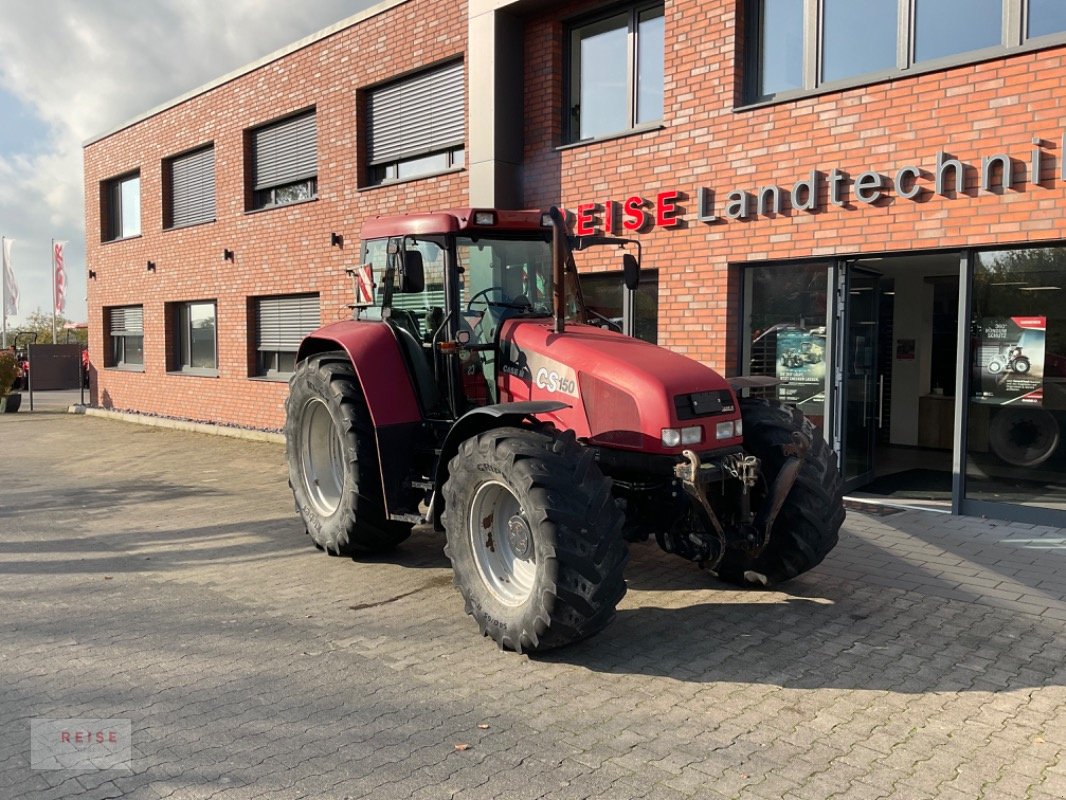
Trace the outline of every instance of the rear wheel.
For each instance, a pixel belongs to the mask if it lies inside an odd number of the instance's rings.
[[[467,612],[475,618],[483,635],[491,637],[503,648],[519,651],[541,651],[565,645],[597,633],[610,622],[626,590],[623,572],[629,554],[621,535],[622,515],[611,496],[611,484],[595,465],[592,452],[577,444],[573,434],[550,435],[520,428],[500,428],[466,440],[449,465],[449,477],[443,488],[445,507],[443,520],[447,533],[446,552],[453,566],[455,584],[464,598]]]
[[[290,482],[298,510],[313,541],[324,550],[335,555],[380,552],[390,549],[409,536],[411,525],[388,520],[385,515],[372,420],[353,368],[343,352],[330,352],[314,356],[299,364],[290,382],[290,392],[286,404],[286,452]]]
[[[767,486],[771,486],[788,459],[782,447],[791,443],[793,432],[801,432],[812,442],[798,475],[775,521],[766,547],[756,557],[736,549],[728,550],[717,568],[718,578],[734,584],[750,586],[766,586],[782,582],[809,570],[820,563],[837,542],[845,514],[842,495],[842,481],[837,469],[835,455],[821,436],[798,409],[760,399],[741,400],[745,448],[761,460],[763,476]]]

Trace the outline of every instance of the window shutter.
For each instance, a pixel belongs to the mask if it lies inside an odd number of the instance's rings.
[[[296,351],[305,336],[320,326],[319,295],[310,295],[261,298],[258,302],[258,350],[263,351]]]
[[[370,166],[393,162],[416,156],[463,146],[465,137],[465,99],[463,62],[457,62],[372,91],[368,100],[368,157]]]
[[[253,167],[253,187],[256,191],[284,185],[315,177],[317,173],[317,133],[315,112],[311,112],[252,131]]]
[[[111,308],[109,312],[110,322],[110,332],[112,336],[121,336],[133,334],[143,334],[143,307],[139,306]]]
[[[171,160],[172,213],[171,218],[171,227],[177,227],[215,220],[215,162],[213,145],[195,152]]]

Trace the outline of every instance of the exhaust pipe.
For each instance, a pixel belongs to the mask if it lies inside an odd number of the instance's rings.
[[[552,206],[548,212],[552,225],[552,269],[553,291],[554,323],[553,329],[555,333],[562,333],[565,329],[565,322],[566,302],[564,272],[566,262],[569,256],[569,245],[567,235],[565,218],[561,210],[556,206]]]

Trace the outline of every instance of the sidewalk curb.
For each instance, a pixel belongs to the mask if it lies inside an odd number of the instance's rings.
[[[162,417],[153,417],[135,413],[115,411],[74,404],[67,409],[67,413],[100,417],[130,423],[182,431],[215,435],[254,441],[259,441],[283,444],[285,440],[284,434],[273,432],[241,428]]]

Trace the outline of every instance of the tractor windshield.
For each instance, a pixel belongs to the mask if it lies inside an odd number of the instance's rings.
[[[476,234],[456,236],[456,257],[460,272],[461,312],[466,322],[478,333],[481,340],[491,341],[499,324],[505,319],[515,316],[549,317],[554,314],[550,234],[545,234],[536,238],[520,238],[497,235]],[[567,318],[571,321],[584,321],[584,315],[575,271],[571,269],[566,272]]]

